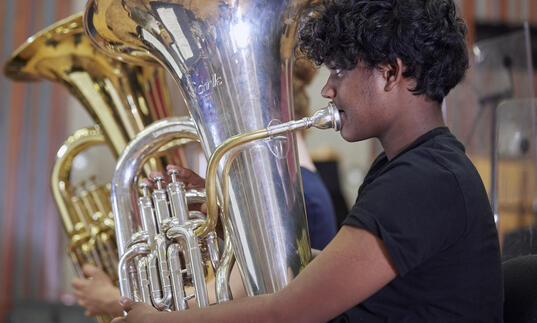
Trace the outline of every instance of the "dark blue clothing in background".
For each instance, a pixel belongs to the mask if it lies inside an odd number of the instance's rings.
[[[318,174],[301,166],[301,173],[305,200],[308,225],[311,243],[312,248],[321,250],[331,241],[336,234],[336,219],[333,205],[328,191],[322,180]]]

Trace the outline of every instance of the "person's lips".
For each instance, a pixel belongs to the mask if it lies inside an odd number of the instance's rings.
[[[338,113],[339,111],[340,118],[342,122],[343,124],[343,122],[346,117],[345,111],[341,109],[338,109]]]

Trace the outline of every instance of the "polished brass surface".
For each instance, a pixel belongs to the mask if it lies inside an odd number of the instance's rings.
[[[122,152],[129,140],[151,122],[173,115],[166,85],[164,70],[158,66],[149,64],[142,66],[125,64],[106,55],[97,49],[85,34],[82,24],[82,14],[77,14],[62,20],[31,37],[13,53],[4,66],[4,74],[15,81],[31,81],[48,80],[62,84],[79,100],[94,121],[100,128],[112,148],[112,152],[116,157]]]
[[[91,183],[81,188],[74,187],[70,181],[72,162],[75,156],[91,146],[102,144],[107,145],[114,156],[118,157],[131,139],[153,121],[168,117],[172,114],[170,100],[166,85],[164,70],[158,65],[145,62],[143,66],[123,63],[106,55],[94,46],[86,35],[82,23],[82,14],[77,14],[62,20],[32,36],[11,55],[4,67],[4,75],[16,81],[34,81],[49,80],[63,85],[78,99],[95,123],[95,127],[81,129],[68,138],[58,152],[57,160],[51,175],[51,184],[54,197],[66,231],[69,237],[69,254],[80,276],[81,266],[86,263],[92,263],[101,267],[113,280],[117,282],[117,250],[109,197],[110,187],[105,187]],[[147,174],[152,169],[161,168],[161,161],[181,165],[185,165],[185,158],[181,148],[158,153],[159,158],[149,158],[144,169]],[[111,319],[101,316],[100,321],[106,322]]]
[[[102,268],[115,284],[118,285],[117,269],[117,250],[115,238],[113,220],[110,216],[110,203],[106,196],[107,188],[92,184],[90,191],[84,190],[79,194],[75,193],[75,188],[70,184],[71,169],[74,158],[81,152],[93,146],[106,144],[106,141],[98,126],[77,130],[73,135],[69,136],[58,151],[56,159],[51,176],[51,189],[69,240],[68,253],[78,275],[83,277],[82,266],[88,263]],[[111,322],[111,317],[104,315],[98,317],[99,322]]]

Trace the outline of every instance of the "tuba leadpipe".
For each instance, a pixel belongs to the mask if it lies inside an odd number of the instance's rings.
[[[221,143],[233,136],[287,122],[293,120],[292,90],[292,66],[294,43],[298,18],[305,0],[268,1],[264,0],[193,1],[187,0],[153,1],[147,0],[90,0],[84,17],[87,33],[100,48],[118,57],[155,58],[164,65],[181,88],[194,121],[206,156],[211,156]],[[229,169],[229,225],[226,224],[238,266],[248,295],[271,293],[282,288],[305,267],[311,257],[303,196],[294,134],[289,133],[251,142],[244,146],[234,159]],[[224,166],[218,165],[218,181],[222,181]],[[130,214],[120,216],[126,221],[121,226],[129,227]],[[224,199],[219,185],[218,193],[220,202]]]

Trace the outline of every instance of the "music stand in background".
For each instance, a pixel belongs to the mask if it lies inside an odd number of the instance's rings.
[[[515,99],[503,101],[497,108],[498,134],[497,149],[497,158],[502,161],[498,170],[502,185],[498,187],[498,192],[501,197],[500,201],[502,205],[502,216],[504,220],[511,215],[511,222],[503,224],[505,236],[503,240],[502,257],[505,260],[526,254],[537,253],[537,229],[535,225],[534,193],[537,187],[535,180],[535,138],[533,130],[531,115],[535,105],[535,99]]]
[[[476,165],[488,189],[491,203],[500,233],[501,239],[504,231],[500,226],[498,199],[498,169],[503,167],[503,164],[512,165],[502,162],[504,158],[511,159],[505,153],[505,147],[499,152],[499,141],[510,142],[506,139],[513,135],[508,133],[513,127],[501,127],[502,138],[499,138],[499,125],[507,117],[500,110],[504,107],[501,103],[509,100],[533,97],[533,93],[530,89],[533,85],[531,59],[529,44],[529,34],[524,30],[477,42],[471,49],[471,66],[464,81],[447,97],[447,115],[446,120],[452,131],[466,146],[468,154]],[[532,108],[524,109],[526,114],[522,119],[529,122],[524,127],[525,139],[515,145],[522,145],[523,149],[519,146],[514,150],[528,158],[531,147],[524,147],[534,142],[531,138],[536,137],[532,132]],[[517,108],[509,106],[506,111]],[[503,159],[499,166],[498,158]]]

